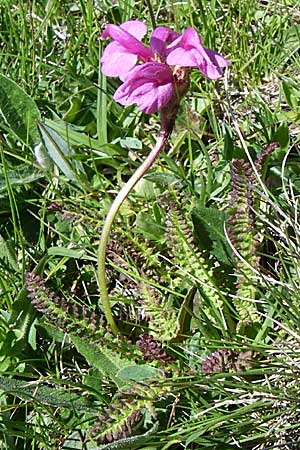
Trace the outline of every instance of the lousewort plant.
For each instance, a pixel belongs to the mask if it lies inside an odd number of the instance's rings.
[[[146,25],[142,21],[132,20],[119,25],[108,24],[101,36],[102,40],[110,37],[113,41],[109,43],[103,53],[101,60],[103,74],[107,76],[119,77],[123,82],[114,94],[114,100],[125,106],[136,104],[144,113],[151,113],[160,112],[161,120],[161,130],[155,146],[141,165],[122,188],[112,204],[104,223],[100,240],[98,252],[98,278],[101,302],[107,321],[114,333],[118,333],[118,328],[113,317],[109,300],[105,274],[106,249],[112,224],[119,208],[137,183],[154,163],[165,146],[173,129],[181,98],[187,93],[189,86],[189,74],[191,69],[196,68],[206,77],[212,80],[222,77],[222,68],[226,67],[231,63],[218,53],[203,46],[201,38],[193,28],[187,28],[183,35],[165,27],[158,27],[154,29],[150,39],[150,49],[141,42],[147,31]]]

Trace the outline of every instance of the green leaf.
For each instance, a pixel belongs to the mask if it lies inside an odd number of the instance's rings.
[[[80,162],[76,161],[72,161],[72,165],[69,159],[73,154],[74,156],[74,151],[69,146],[67,142],[55,131],[46,125],[38,121],[38,128],[41,138],[48,153],[51,158],[60,170],[66,177],[75,182],[76,181],[81,184],[80,178],[77,174],[76,169],[84,175],[84,172]]]
[[[299,107],[299,91],[297,97],[296,92],[294,89],[291,85],[291,84],[284,81],[282,82],[282,87],[287,104],[290,106],[293,111],[297,111],[297,110]]]
[[[36,310],[32,307],[30,299],[28,298],[27,291],[25,285],[20,291],[13,305],[13,308],[9,320],[9,326],[14,332],[18,334],[18,346],[23,347],[28,341],[28,337],[30,330],[30,328],[35,318],[36,314]],[[42,274],[48,257],[46,256],[41,259],[39,263],[33,271],[38,275]]]
[[[38,402],[43,405],[47,405],[55,407],[66,408],[81,411],[97,411],[98,409],[91,407],[87,398],[73,392],[63,390],[58,388],[58,386],[51,387],[44,385],[38,381],[34,383],[31,379],[30,382],[22,381],[17,379],[0,376],[0,390],[18,397],[26,401],[31,401]]]
[[[82,258],[85,253],[85,251],[81,249],[70,249],[62,247],[58,247],[54,246],[48,249],[48,255],[55,256],[61,256],[71,258],[78,259]]]
[[[7,242],[0,234],[0,263],[4,262],[4,265],[15,271],[19,270],[18,269],[17,255],[16,255],[12,242],[7,240]]]
[[[177,339],[182,340],[184,335],[184,338],[190,332],[190,328],[192,315],[192,305],[195,294],[197,290],[196,286],[193,286],[188,292],[185,297],[180,308],[178,317],[178,321],[180,325],[180,327]]]
[[[145,175],[145,179],[162,186],[165,186],[174,183],[178,181],[178,177],[175,176],[174,173],[170,172],[160,172],[159,171]]]
[[[45,176],[42,172],[27,164],[21,164],[11,169],[7,169],[5,174],[0,172],[0,198],[7,195],[8,185],[6,177],[7,176],[9,183],[12,188],[24,187],[24,185],[29,184]]]
[[[142,142],[139,139],[131,137],[125,137],[127,138],[120,139],[119,142],[121,147],[127,149],[138,150],[142,150],[143,146]]]
[[[75,130],[73,126],[63,121],[57,121],[46,119],[45,122],[47,126],[51,127],[51,129],[56,131],[62,138],[67,139],[71,146],[83,146],[89,149],[96,150],[98,155],[104,157],[111,157],[117,155],[126,155],[127,151],[116,145],[107,143],[105,144],[101,143],[101,145],[97,139],[94,139],[84,133],[80,131]]]
[[[192,100],[192,106],[195,111],[199,114],[202,114],[211,104],[212,103],[210,99],[206,97],[202,97],[201,96],[197,97],[194,97]]]
[[[159,422],[155,422],[153,426],[148,431],[143,434],[122,439],[121,439],[110,444],[104,445],[90,450],[131,450],[139,448],[140,449],[142,448],[141,445],[147,442],[148,439],[157,431],[159,426]]]
[[[13,81],[0,73],[0,112],[4,121],[4,126],[26,145],[32,146],[39,141],[39,137],[36,126],[37,121],[40,117],[40,113],[33,99]]]
[[[291,53],[295,50],[299,50],[300,25],[296,24],[291,26],[286,30],[284,37],[284,49],[286,53]]]
[[[215,208],[197,207],[192,212],[196,235],[199,242],[204,249],[211,251],[214,256],[221,262],[226,264],[230,264],[230,260],[231,250],[224,233],[224,225],[227,215]]]
[[[102,390],[103,384],[103,378],[102,374],[99,370],[92,367],[88,370],[88,371],[86,375],[83,376],[83,384],[94,391],[98,393],[97,394],[100,398],[100,393]]]
[[[35,346],[34,345],[34,332],[32,329],[36,316],[36,310],[32,307],[30,299],[28,297],[25,285],[20,291],[14,302],[10,316],[8,321],[9,331],[6,333],[5,338],[0,344],[0,353],[6,357],[2,362],[1,371],[8,369],[10,365],[10,358],[14,357],[14,367],[16,362],[28,344]],[[39,275],[43,272],[47,259],[43,257],[35,269],[35,273]],[[20,371],[20,365],[18,369]]]
[[[103,376],[105,376],[112,380],[118,387],[124,386],[124,381],[118,377],[118,373],[121,368],[121,362],[117,356],[112,356],[108,349],[102,350],[94,348],[92,345],[81,338],[72,334],[68,334],[71,340],[80,354],[83,355],[87,362],[93,367],[99,370]]]
[[[283,121],[277,129],[272,138],[273,143],[274,142],[278,142],[282,150],[287,150],[289,147],[290,142],[290,138],[289,129],[285,121],[284,123]]]
[[[231,161],[233,157],[234,149],[233,141],[232,132],[231,128],[227,125],[225,125],[224,142],[224,159],[227,161]]]
[[[129,366],[122,369],[118,372],[118,376],[120,379],[128,381],[128,380],[135,381],[142,381],[149,378],[157,378],[162,376],[163,372],[160,370],[156,368],[150,366],[144,365],[136,365],[132,366]]]

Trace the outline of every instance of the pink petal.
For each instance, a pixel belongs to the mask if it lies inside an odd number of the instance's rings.
[[[160,55],[164,57],[167,53],[167,49],[166,44],[168,44],[172,42],[177,39],[180,35],[174,31],[168,28],[164,27],[157,27],[153,32],[151,36],[150,43],[150,47],[153,53],[157,52]]]
[[[231,63],[231,62],[227,60],[222,56],[216,52],[210,49],[204,47],[205,50],[213,64],[220,67],[226,67],[230,65]]]
[[[177,42],[178,47],[171,51],[167,58],[167,63],[171,65],[179,65],[183,67],[197,67],[201,63],[203,59],[208,58],[204,51],[204,47],[202,45],[201,38],[193,28],[187,28],[178,43]],[[195,54],[197,51],[199,54],[197,63],[195,60]],[[200,57],[202,59],[199,61]]]
[[[196,65],[199,69],[206,77],[214,80],[222,76],[222,72],[221,68],[227,66],[231,63],[220,55],[215,52],[211,51],[207,52],[208,49],[204,48],[200,51],[197,49],[193,49],[189,51],[193,55]],[[219,60],[221,63],[220,65],[218,64]]]
[[[208,63],[205,61],[203,61],[199,66],[199,70],[208,78],[214,80],[219,78],[222,76],[222,72],[220,68]]]
[[[181,42],[180,45],[187,50],[194,47],[199,48],[197,47],[202,47],[202,41],[200,36],[199,35],[193,28],[189,27],[185,31],[182,36]]]
[[[168,65],[179,65],[182,67],[196,67],[197,65],[193,56],[192,52],[189,52],[182,48],[178,47],[169,54],[166,61]]]
[[[231,63],[214,51],[206,48],[202,45],[201,37],[196,32],[193,28],[188,28],[184,33],[178,44],[175,44],[180,46],[171,51],[167,58],[167,64],[172,65],[178,65],[184,67],[198,67],[201,72],[207,77],[211,79],[216,79],[222,76],[221,68],[226,67]]]
[[[101,38],[104,39],[110,37],[117,42],[122,46],[130,53],[134,54],[143,61],[150,59],[153,53],[137,39],[131,34],[125,30],[122,26],[118,26],[113,24],[109,24],[102,33]],[[132,25],[128,25],[127,21],[127,25],[123,24],[126,27],[132,28]],[[137,29],[140,36],[141,29]]]
[[[146,35],[147,31],[147,27],[143,22],[136,20],[130,20],[132,21],[128,21],[121,24],[120,27],[126,31],[140,41],[141,41],[144,36]]]
[[[149,62],[137,67],[131,71],[131,76],[126,77],[125,82],[115,91],[114,99],[123,105],[128,105],[137,104],[141,110],[147,113],[157,112],[171,100],[173,93],[173,76],[171,71],[167,65],[154,62]]]
[[[137,61],[137,56],[127,51],[123,46],[116,42],[111,42],[105,49],[102,55],[101,60],[102,65],[101,69],[104,75],[114,77],[122,77],[134,67]]]
[[[178,47],[171,51],[167,58],[167,63],[171,65],[179,65],[183,67],[196,67],[201,63],[203,59],[209,59],[204,50],[201,40],[201,38],[193,28],[187,28],[183,35],[178,43],[177,42]],[[195,53],[198,52],[198,62],[195,61]]]

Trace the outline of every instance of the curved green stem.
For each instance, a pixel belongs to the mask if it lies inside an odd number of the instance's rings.
[[[106,252],[108,240],[113,222],[122,204],[137,183],[154,163],[165,146],[167,142],[170,133],[162,132],[159,137],[155,146],[141,165],[122,188],[113,202],[104,222],[98,250],[98,280],[100,295],[100,302],[109,325],[114,334],[118,334],[118,328],[114,320],[112,313],[109,299],[105,273]]]

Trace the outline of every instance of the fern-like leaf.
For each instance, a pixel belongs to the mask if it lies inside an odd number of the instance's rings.
[[[162,295],[157,290],[150,286],[144,281],[140,283],[140,290],[143,306],[145,311],[145,315],[149,320],[149,332],[154,339],[163,342],[172,340],[176,338],[180,328],[177,317],[178,311],[174,308],[172,300],[169,298],[162,298]]]
[[[206,257],[205,252],[202,252],[196,245],[193,232],[193,224],[191,218],[178,204],[178,202],[169,202],[166,234],[172,257],[174,262],[178,262],[178,267],[177,271],[179,278],[179,284],[181,287],[185,284],[188,291],[196,282],[201,300],[200,308],[209,321],[222,330],[225,330],[229,327],[226,321],[224,312],[226,309],[225,299],[216,283],[211,262]],[[183,281],[183,273],[187,273],[191,277]]]
[[[102,375],[110,379],[119,387],[124,384],[123,380],[118,379],[117,374],[120,370],[133,362],[137,357],[142,358],[142,353],[137,346],[132,345],[126,339],[126,337],[114,336],[107,328],[104,320],[102,316],[94,311],[89,311],[84,305],[68,302],[47,288],[43,279],[34,273],[26,273],[26,286],[33,306],[41,313],[48,324],[67,334],[69,338],[75,346],[78,352],[82,354],[90,365],[100,371]]]
[[[138,390],[137,392],[131,391],[122,394],[123,398],[115,398],[109,406],[102,409],[94,426],[90,433],[91,437],[99,444],[105,444],[114,442],[135,435],[142,424],[142,419],[146,410],[151,412],[152,417],[156,415],[153,403],[154,398],[152,398],[153,393],[145,386],[143,390],[143,394]]]
[[[240,324],[247,322],[259,322],[256,305],[254,301],[256,294],[256,289],[255,285],[251,279],[253,275],[253,267],[257,267],[259,260],[257,253],[259,242],[255,226],[255,215],[253,210],[254,200],[254,187],[256,184],[254,175],[251,166],[246,162],[242,160],[233,160],[231,182],[232,186],[231,197],[231,215],[227,221],[229,238],[232,244],[239,255],[236,266],[237,271],[239,276],[236,295],[233,301],[241,320]]]

